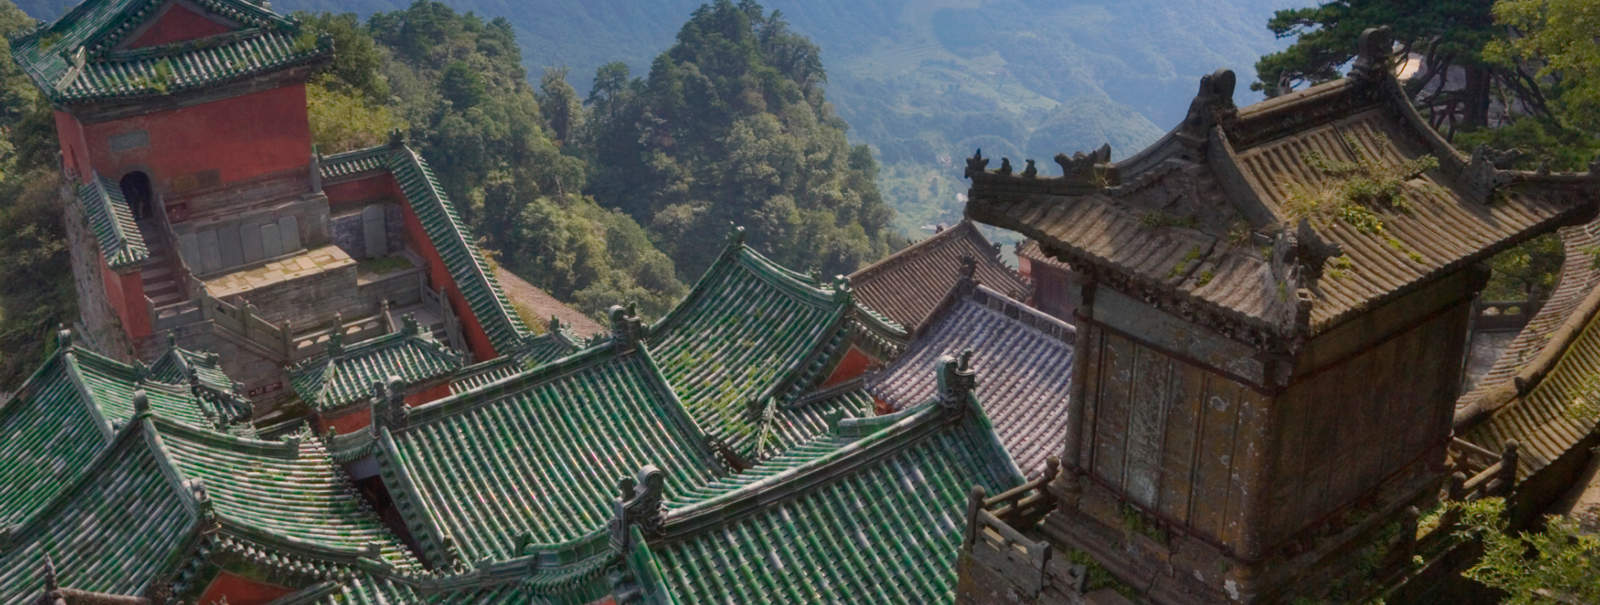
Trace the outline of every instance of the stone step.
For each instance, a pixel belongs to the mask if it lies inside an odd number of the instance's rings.
[[[152,305],[158,309],[175,304],[182,303],[191,302],[175,289],[157,294],[147,293],[151,301]]]
[[[177,292],[181,289],[177,280],[167,279],[153,281],[147,280],[144,284],[144,295],[154,298],[158,295]]]
[[[169,281],[174,281],[171,266],[165,263],[158,263],[151,266],[147,266],[141,269],[141,276],[143,280],[147,285],[164,280]]]

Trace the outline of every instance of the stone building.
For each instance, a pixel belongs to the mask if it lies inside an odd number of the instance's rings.
[[[63,169],[71,186],[65,215],[82,313],[80,339],[117,359],[151,359],[165,350],[166,333],[187,349],[215,351],[247,396],[269,405],[294,397],[284,368],[322,354],[330,338],[347,345],[396,331],[408,314],[469,360],[483,361],[522,350],[529,334],[423,159],[397,138],[388,146],[325,157],[314,153],[307,118],[305,81],[331,58],[333,45],[259,3],[240,0],[90,0],[11,43],[15,58],[53,104]]]
[[[1065,175],[1053,179],[1013,171],[1007,159],[995,172],[981,155],[969,160],[969,218],[1022,232],[1048,257],[1071,267],[1065,300],[1077,326],[1074,380],[1062,475],[1050,486],[1058,503],[1040,527],[1049,544],[1082,551],[1153,602],[1263,602],[1333,586],[1365,554],[1389,552],[1384,532],[1408,507],[1436,500],[1448,476],[1447,453],[1475,296],[1487,277],[1479,261],[1533,236],[1594,217],[1600,175],[1501,170],[1487,151],[1459,154],[1417,114],[1392,75],[1386,31],[1365,34],[1351,76],[1239,109],[1232,102],[1236,76],[1225,70],[1205,77],[1183,123],[1154,145],[1118,163],[1105,152],[1056,157]],[[1039,596],[1038,566],[1030,574],[975,574],[969,599],[1004,591],[988,581],[1003,577]]]

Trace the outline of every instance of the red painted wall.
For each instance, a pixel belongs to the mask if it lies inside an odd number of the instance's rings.
[[[442,398],[447,397],[451,394],[450,384],[447,380],[446,382],[422,389],[409,395],[404,398],[405,403],[411,407],[419,406]]]
[[[450,275],[442,260],[409,204],[401,204],[408,238],[424,258],[426,262],[431,285],[435,288],[444,287],[445,294],[450,297],[451,305],[462,322],[463,334],[468,342],[469,347],[480,361],[490,359],[498,356],[481,325]],[[388,175],[387,179],[393,184],[393,177]],[[395,190],[400,191],[396,183]]]
[[[856,347],[852,345],[838,363],[822,385],[823,388],[831,387],[858,377],[865,373],[868,368],[879,362]]]
[[[232,29],[178,3],[173,2],[168,4],[167,10],[159,16],[157,21],[130,43],[126,48],[141,48],[206,37],[231,31]]]
[[[88,182],[91,177],[92,166],[86,143],[82,126],[75,117],[65,112],[57,110],[54,115],[63,162],[78,173],[80,182]]]
[[[415,251],[424,258],[430,286],[436,289],[443,288],[462,324],[464,335],[470,348],[480,361],[498,356],[476,317],[471,310],[409,204],[401,204],[407,237]],[[330,206],[369,201],[382,198],[405,200],[404,194],[391,174],[379,173],[371,177],[325,186],[323,191],[330,201]]]
[[[125,332],[133,342],[137,342],[153,333],[148,306],[144,297],[141,273],[137,271],[120,274],[109,268],[102,255],[100,259],[100,266],[106,291],[106,299],[118,316]]]
[[[255,581],[226,571],[221,571],[203,593],[198,603],[205,605],[212,605],[226,598],[229,605],[261,605],[292,593],[293,589]]]
[[[369,406],[362,404],[338,415],[328,416],[318,415],[317,426],[318,434],[324,434],[331,426],[337,434],[348,434],[367,428],[371,423],[371,410]]]
[[[387,178],[377,174],[374,177],[340,183],[324,187],[324,193],[328,197],[331,207],[338,207],[344,205],[359,204],[385,198],[396,200],[404,198],[395,186],[392,178]]]
[[[90,152],[90,162],[100,174],[114,181],[133,170],[147,171],[156,190],[170,198],[195,190],[245,181],[255,178],[309,167],[311,146],[304,85],[296,84],[198,105],[83,126],[83,138]],[[148,145],[118,152],[111,151],[109,141],[112,136],[143,130],[148,136]]]

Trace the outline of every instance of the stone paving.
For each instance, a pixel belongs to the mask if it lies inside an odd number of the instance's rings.
[[[293,256],[271,261],[259,266],[207,279],[205,283],[212,296],[222,298],[345,267],[357,262],[336,245],[327,245],[318,248],[304,251]]]

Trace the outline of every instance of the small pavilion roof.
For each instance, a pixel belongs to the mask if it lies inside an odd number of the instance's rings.
[[[1048,457],[1059,455],[1064,448],[1074,352],[1074,329],[1070,325],[985,287],[968,282],[956,285],[903,356],[868,380],[870,392],[896,410],[919,404],[937,396],[938,386],[931,369],[941,357],[970,349],[974,354],[973,363],[982,375],[976,391],[1002,443],[1025,474],[1034,475],[1044,471]]]
[[[726,471],[709,447],[704,434],[689,420],[647,350],[618,352],[614,343],[595,347],[487,386],[410,409],[395,427],[383,413],[374,413],[380,432],[379,462],[384,481],[428,561],[447,568],[449,562],[504,561],[518,556],[525,545],[562,543],[583,538],[605,524],[616,478],[630,473],[649,460],[671,469],[674,486],[698,485]]]
[[[328,60],[333,51],[331,39],[302,30],[298,23],[248,0],[191,0],[194,4],[214,18],[227,23],[231,31],[202,38],[135,49],[125,48],[133,35],[158,14],[168,0],[85,0],[59,18],[11,42],[12,56],[47,96],[57,103],[75,103],[100,100],[159,96],[187,90],[208,88],[255,75]]]
[[[149,254],[131,211],[117,184],[95,174],[86,182],[78,185],[78,199],[100,251],[108,266],[115,270],[134,267],[148,259]]]
[[[741,232],[736,232],[728,247],[699,280],[685,300],[648,329],[648,342],[666,377],[696,423],[742,458],[756,456],[766,418],[776,418],[791,440],[804,440],[790,430],[794,424],[817,426],[820,418],[805,406],[786,406],[827,377],[822,375],[853,341],[874,343],[887,354],[897,352],[906,338],[903,328],[857,302],[847,279],[824,285],[818,278],[789,271],[744,245]]]
[[[858,298],[869,307],[882,313],[909,330],[914,330],[924,324],[953,285],[964,258],[976,259],[978,279],[984,284],[1013,298],[1026,299],[1029,288],[1019,275],[1000,259],[998,246],[989,243],[972,221],[964,219],[955,226],[942,229],[935,234],[851,274],[850,282]]]
[[[658,590],[683,602],[732,602],[754,600],[833,602],[870,600],[884,602],[942,602],[955,598],[954,568],[965,525],[963,504],[975,484],[995,493],[1023,484],[1023,477],[999,443],[970,389],[956,387],[948,400],[939,399],[887,416],[839,421],[827,437],[810,442],[743,473],[753,478],[710,499],[668,509],[658,537],[647,537],[661,581]]]
[[[336,340],[331,340],[327,351],[292,366],[288,372],[291,385],[302,400],[319,412],[345,408],[374,396],[373,384],[386,381],[390,376],[399,376],[403,388],[441,379],[460,369],[462,362],[461,354],[435,340],[431,334],[421,329],[414,318],[406,316],[400,330],[345,347]]]
[[[1453,149],[1413,108],[1387,67],[1390,60],[1385,31],[1375,30],[1365,36],[1353,75],[1239,110],[1232,103],[1235,76],[1226,69],[1204,78],[1186,120],[1159,142],[1123,162],[1109,163],[1109,148],[1078,157],[1056,156],[1065,176],[1042,179],[1031,172],[989,171],[981,155],[968,161],[972,187],[967,215],[1038,240],[1044,252],[1122,290],[1146,293],[1156,306],[1219,327],[1252,343],[1285,342],[1319,334],[1356,315],[1540,233],[1592,218],[1600,185],[1600,165],[1586,174],[1556,174],[1498,169],[1492,152],[1483,149],[1469,157]],[[1397,176],[1397,193],[1386,201],[1354,203],[1356,210],[1330,205],[1348,183],[1411,165],[1417,173]]]

